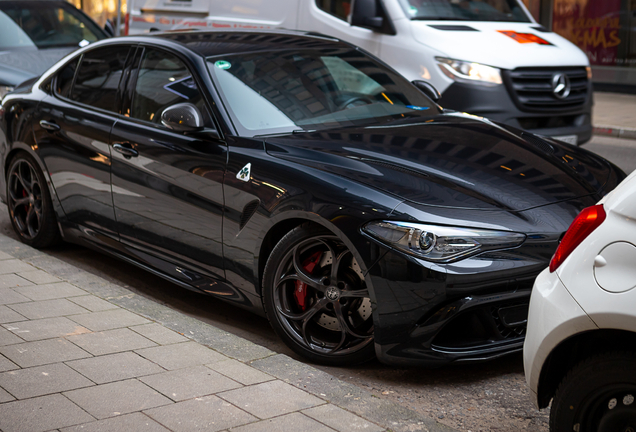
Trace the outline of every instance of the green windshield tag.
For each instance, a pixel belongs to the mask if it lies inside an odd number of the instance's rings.
[[[231,67],[231,63],[227,61],[221,60],[215,62],[215,66],[218,68],[225,70],[229,69]]]

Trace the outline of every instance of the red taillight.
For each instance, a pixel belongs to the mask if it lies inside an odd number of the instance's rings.
[[[563,262],[577,246],[605,220],[606,214],[602,205],[596,205],[583,209],[575,219],[565,234],[550,262],[549,268],[550,272],[554,272]]]

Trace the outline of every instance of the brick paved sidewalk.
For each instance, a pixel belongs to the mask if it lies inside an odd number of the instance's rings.
[[[0,234],[0,430],[5,432],[74,431],[230,431],[245,432],[268,431],[416,431],[448,432],[452,429],[385,401],[323,372],[167,308]]]
[[[621,138],[636,139],[636,95],[599,92],[594,92],[594,98],[595,104],[593,108],[593,118],[592,123],[594,127],[594,134],[610,136]]]

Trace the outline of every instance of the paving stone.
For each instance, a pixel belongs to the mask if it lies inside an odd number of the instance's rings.
[[[0,353],[21,367],[32,367],[46,364],[66,361],[89,357],[92,355],[73,344],[63,339],[50,339],[46,340],[11,345],[0,347]]]
[[[61,429],[61,432],[120,432],[124,431],[129,432],[170,432],[165,428],[147,416],[141,413],[133,413],[116,417],[106,419],[68,428]]]
[[[302,411],[304,414],[317,420],[335,429],[340,432],[352,432],[356,431],[375,432],[382,432],[384,428],[369,422],[358,416],[342,409],[332,404],[327,404]]]
[[[85,359],[67,362],[67,365],[93,381],[99,384],[159,373],[166,371],[157,365],[132,352],[124,352]]]
[[[256,418],[240,409],[214,396],[207,396],[205,397],[192,399],[171,405],[144,411],[144,413],[148,415],[174,432],[214,432],[249,423],[256,421]]]
[[[94,420],[89,414],[60,394],[55,394],[36,398],[11,402],[0,405],[0,429],[4,432],[41,432],[48,431],[59,428],[89,422]]]
[[[161,345],[163,345],[184,342],[190,340],[178,333],[166,328],[159,324],[155,323],[131,327],[129,328],[134,331],[135,331]]]
[[[4,260],[15,259],[13,256],[1,251],[0,252],[0,260]]]
[[[25,317],[14,311],[15,310],[10,309],[6,306],[0,306],[0,324],[2,324],[25,320]]]
[[[96,418],[102,419],[165,405],[172,403],[172,401],[144,384],[135,379],[131,379],[72,391],[63,394]]]
[[[60,282],[58,283],[40,285],[35,285],[24,287],[20,287],[14,288],[15,291],[35,301],[41,301],[69,297],[87,295],[86,291],[80,289],[66,282]]]
[[[3,328],[0,328],[0,346],[8,345],[18,343],[24,342],[24,340],[15,335],[9,331]]]
[[[15,398],[10,394],[1,388],[0,389],[0,404],[2,403],[9,402],[15,400]]]
[[[65,299],[53,299],[55,300],[38,301],[11,305],[10,308],[29,319],[39,319],[86,313],[90,312],[89,311]]]
[[[277,380],[220,393],[218,396],[228,401],[254,415],[262,419],[269,418],[323,404],[326,402],[289,384]]]
[[[270,375],[269,375],[233,359],[230,359],[212,364],[206,366],[244,385],[250,385],[273,380],[276,379]]]
[[[142,324],[150,323],[150,321],[138,315],[123,309],[114,309],[116,310],[111,310],[96,312],[75,316],[72,319],[82,325],[94,331],[102,331]]]
[[[22,272],[26,272],[36,270],[35,268],[28,264],[20,260],[16,259],[9,259],[5,260],[0,260],[0,275],[5,274],[17,273]]]
[[[32,282],[36,284],[45,284],[58,282],[62,281],[60,279],[44,271],[40,270],[33,270],[35,271],[23,272],[18,273],[19,276]]]
[[[181,401],[192,398],[210,395],[219,392],[242,387],[240,384],[204,366],[196,366],[139,378],[139,380],[165,395],[175,401]]]
[[[8,288],[0,288],[0,305],[5,304],[5,305],[17,303],[28,302],[32,300],[18,293],[14,289]]]
[[[18,275],[12,274],[5,274],[0,277],[0,289],[5,288],[9,288],[21,286],[29,286],[34,284]]]
[[[135,351],[140,355],[152,361],[169,370],[173,370],[198,365],[213,363],[227,359],[228,358],[212,350],[194,342],[184,342],[186,343],[175,344],[144,349]]]
[[[107,301],[103,300],[98,297],[91,295],[75,297],[69,298],[69,300],[93,312],[103,311],[108,310],[114,309],[118,309],[119,307]]]
[[[73,336],[68,337],[68,340],[79,346],[94,355],[101,355],[156,346],[154,342],[126,328],[111,330],[100,332],[90,333]]]
[[[0,372],[2,372],[17,369],[19,368],[16,364],[12,362],[4,356],[0,355]]]
[[[95,385],[91,381],[78,373],[69,367],[61,363],[57,363],[37,367],[17,370],[6,372],[0,374],[0,386],[9,392],[18,399],[25,399],[48,394],[61,392]]]
[[[54,338],[64,337],[91,332],[90,331],[65,317],[57,317],[55,318],[48,318],[39,320],[25,321],[8,324],[5,324],[4,327],[27,341],[33,341]]]
[[[307,417],[299,413],[293,413],[271,419],[261,421],[236,428],[231,429],[231,432],[276,432],[283,431],[306,432],[334,432],[334,430]]]

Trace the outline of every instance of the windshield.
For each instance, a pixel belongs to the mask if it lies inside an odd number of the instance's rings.
[[[43,2],[28,3],[16,2],[0,2],[0,49],[6,49],[37,46],[39,48],[68,47],[75,47],[84,46],[92,42],[105,38],[103,32],[92,22],[72,7],[57,3],[47,4]]]
[[[404,78],[358,51],[351,49],[314,49],[265,52],[211,57],[207,59],[209,69],[239,132],[248,136],[304,130],[312,130],[384,122],[411,116],[431,116],[439,113],[439,108]]]
[[[517,0],[398,0],[408,16],[415,20],[448,20],[471,21],[530,22],[531,21]]]

